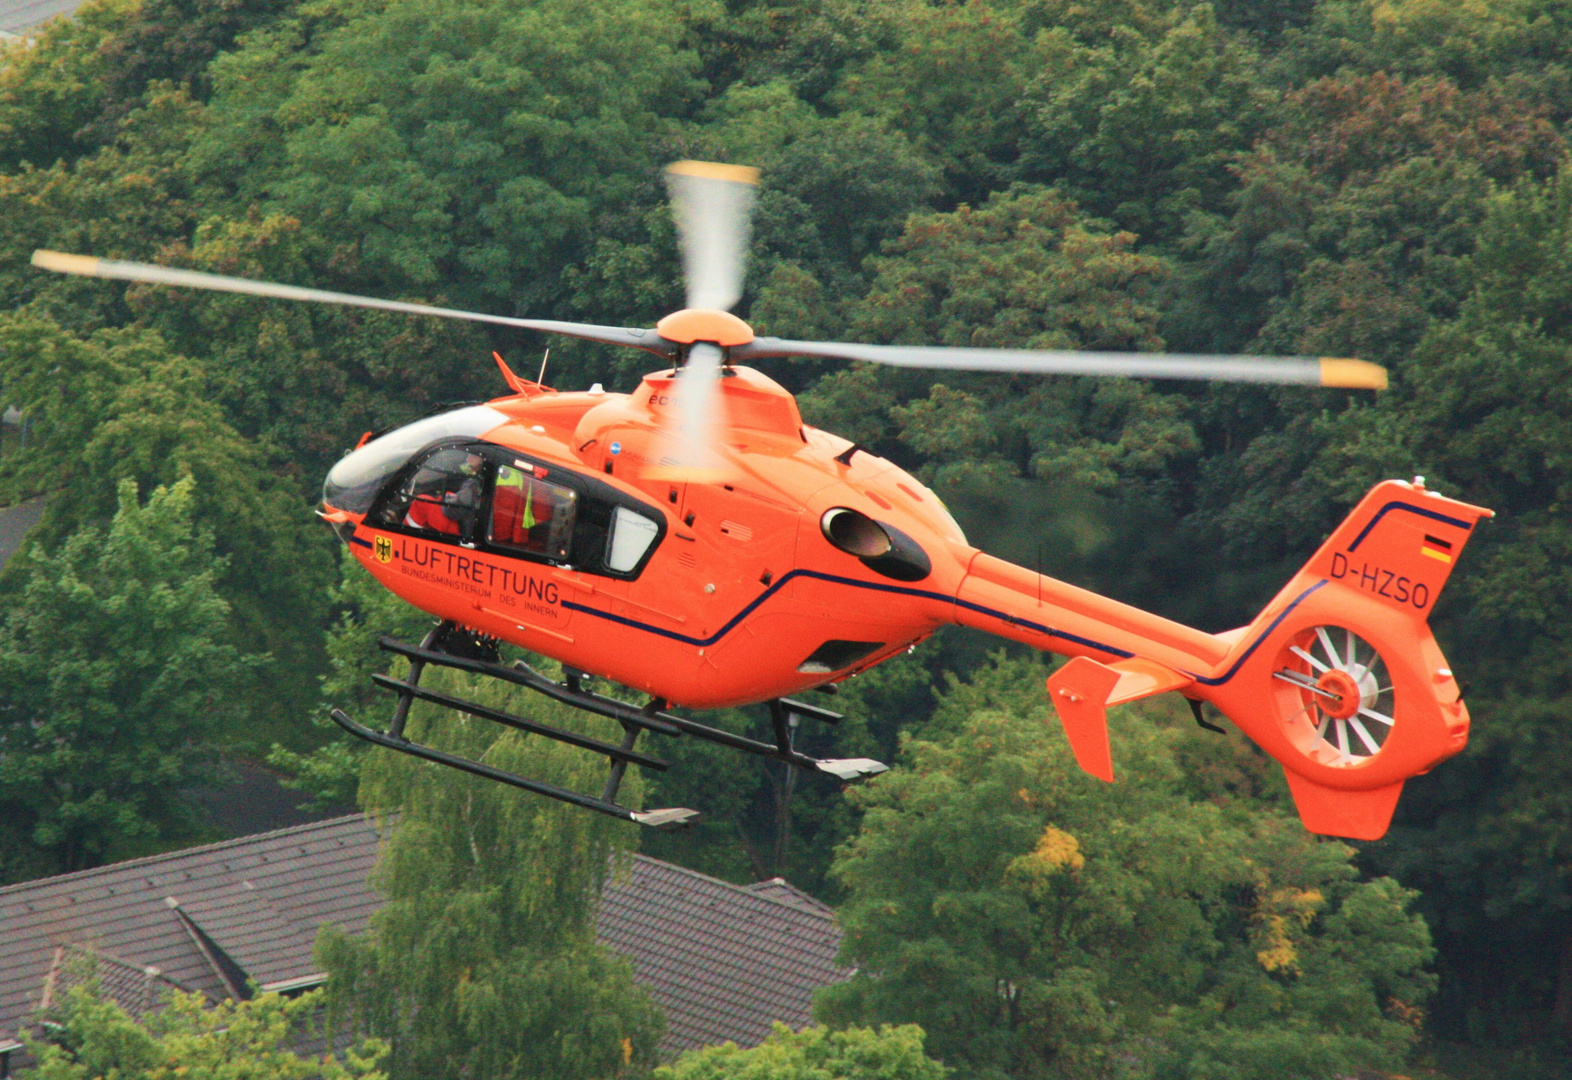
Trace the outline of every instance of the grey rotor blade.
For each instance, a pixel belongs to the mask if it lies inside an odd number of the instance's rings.
[[[1283,357],[994,349],[932,346],[895,346],[797,341],[764,337],[729,350],[733,362],[774,357],[822,357],[864,361],[900,367],[1041,374],[1063,374],[1312,385],[1374,389],[1387,388],[1386,369],[1369,362],[1347,358]]]
[[[729,310],[742,295],[750,231],[751,213],[757,186],[758,170],[748,167],[685,160],[667,167],[667,182],[683,257],[687,288],[687,308]]]
[[[112,260],[36,249],[31,260],[33,266],[65,274],[150,283],[284,299],[375,309],[516,327],[642,349],[670,360],[676,353],[676,346],[662,339],[654,329],[623,328],[547,320],[522,319],[252,280],[129,261]]]

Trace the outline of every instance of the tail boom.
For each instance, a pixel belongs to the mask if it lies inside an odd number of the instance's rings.
[[[1311,832],[1362,839],[1384,836],[1404,782],[1464,748],[1470,721],[1458,685],[1428,626],[1428,617],[1476,523],[1492,511],[1442,497],[1416,482],[1386,481],[1372,489],[1307,563],[1248,627],[1215,636],[1204,633],[979,554],[957,593],[956,621],[1073,657],[1048,680],[1048,691],[1083,769],[1107,781],[1113,778],[1105,708],[1171,690],[1215,705],[1285,768],[1301,819]]]

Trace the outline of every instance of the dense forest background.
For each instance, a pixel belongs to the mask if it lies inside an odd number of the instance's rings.
[[[366,703],[373,631],[417,624],[348,569],[310,511],[323,473],[362,434],[501,391],[490,350],[531,372],[545,341],[495,328],[54,277],[26,265],[40,246],[514,315],[645,326],[681,305],[682,285],[660,168],[687,156],[752,164],[763,174],[743,315],[763,334],[885,342],[1360,356],[1391,368],[1387,393],[898,372],[807,361],[774,364],[809,419],[894,459],[938,489],[979,547],[1213,631],[1245,623],[1373,481],[1423,473],[1432,487],[1498,511],[1468,550],[1435,621],[1476,720],[1467,752],[1408,785],[1390,837],[1357,849],[1280,838],[1281,784],[1235,733],[1214,743],[1158,709],[1130,728],[1162,732],[1150,790],[1122,764],[1128,807],[1042,777],[1038,818],[982,845],[1025,906],[1058,903],[1051,878],[1163,847],[1219,837],[1211,878],[1146,872],[1199,911],[1245,910],[1235,937],[1316,926],[1357,954],[1363,932],[1331,925],[1364,896],[1413,955],[1380,968],[1379,1022],[1532,1075],[1558,1075],[1572,1022],[1572,408],[1572,4],[1564,0],[975,0],[605,0],[92,0],[31,42],[0,46],[0,396],[28,418],[0,444],[0,498],[51,494],[34,546],[0,576],[0,883],[170,848],[208,836],[181,792],[212,779],[215,758],[273,760],[319,799],[352,799],[360,758],[321,724],[325,700]],[[1002,683],[1041,689],[1039,663],[964,634],[940,634],[912,656],[851,683],[836,747],[912,764],[857,798],[693,749],[659,795],[712,812],[708,824],[643,849],[738,881],[779,873],[843,906],[864,968],[901,952],[878,913],[880,872],[944,880],[958,868],[899,863],[880,835],[933,771],[993,775],[965,749],[1002,715],[1051,730]],[[917,1015],[892,971],[882,986],[839,995],[825,1016],[926,1024],[950,1060],[1015,1075],[1107,1075],[1123,1057],[977,1049],[956,1016]],[[1122,993],[1061,979],[1040,1022],[1098,1047],[1146,1030],[1127,1017],[1203,1007],[1181,980]],[[639,357],[557,340],[547,382],[632,389]],[[1274,1008],[1311,1033],[1345,1005],[1293,1005],[1287,989]],[[1312,983],[1293,962],[1261,963],[1280,985]],[[1192,1062],[1225,1053],[1195,1020]],[[1221,936],[1193,946],[1224,969]]]

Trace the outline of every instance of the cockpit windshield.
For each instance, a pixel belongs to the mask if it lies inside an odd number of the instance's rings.
[[[509,422],[508,416],[488,406],[478,405],[433,416],[402,427],[370,442],[344,457],[330,471],[324,483],[323,502],[334,508],[354,513],[366,513],[384,483],[422,448],[443,438],[456,437],[478,437]]]

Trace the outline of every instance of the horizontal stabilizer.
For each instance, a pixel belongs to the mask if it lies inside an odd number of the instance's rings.
[[[1081,769],[1109,783],[1114,779],[1106,717],[1107,706],[1125,703],[1189,685],[1193,679],[1166,666],[1140,658],[1130,658],[1106,665],[1084,656],[1072,659],[1047,680],[1047,688]]]
[[[1312,833],[1358,840],[1376,840],[1384,836],[1388,829],[1403,786],[1402,781],[1374,789],[1352,790],[1331,788],[1303,778],[1291,769],[1285,769],[1288,784],[1305,828]]]
[[[1158,663],[1138,657],[1134,657],[1115,662],[1107,667],[1119,673],[1120,677],[1105,703],[1110,706],[1126,703],[1184,687],[1193,681],[1190,677]]]

